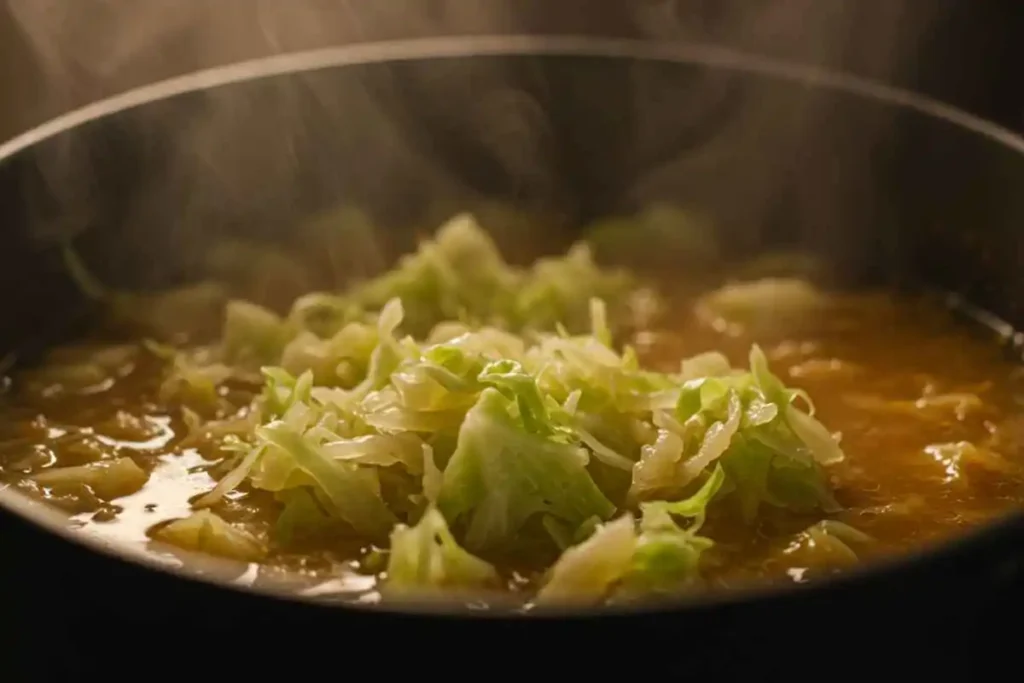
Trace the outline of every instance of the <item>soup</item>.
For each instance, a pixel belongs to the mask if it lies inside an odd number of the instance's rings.
[[[586,245],[523,268],[509,266],[471,216],[456,217],[390,272],[337,294],[307,293],[281,313],[201,287],[154,297],[106,294],[112,325],[89,340],[53,350],[43,363],[13,373],[0,412],[0,461],[4,482],[66,511],[80,532],[147,547],[162,555],[194,550],[234,561],[248,581],[288,576],[297,589],[368,601],[429,596],[530,605],[619,602],[670,593],[730,589],[765,581],[805,582],[875,558],[934,543],[1018,508],[1024,500],[1018,370],[990,336],[958,323],[939,302],[890,292],[828,292],[799,277],[753,277],[705,290],[680,275],[654,277],[596,266]],[[211,341],[200,332],[207,317],[221,328]]]

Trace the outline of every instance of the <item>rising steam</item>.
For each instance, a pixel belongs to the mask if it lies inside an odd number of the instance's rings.
[[[294,222],[296,215],[322,209],[341,192],[374,206],[457,206],[492,194],[557,211],[568,223],[594,210],[613,210],[663,198],[711,198],[726,225],[742,226],[749,241],[785,183],[806,186],[804,211],[819,215],[823,224],[836,208],[859,200],[857,180],[866,170],[873,140],[885,130],[885,117],[864,121],[853,144],[809,91],[805,98],[763,90],[739,94],[734,80],[701,73],[683,81],[661,69],[632,67],[607,72],[542,68],[536,63],[480,61],[375,69],[340,86],[327,75],[311,73],[248,91],[212,92],[200,103],[146,107],[120,122],[119,143],[84,135],[65,136],[37,153],[39,169],[65,220],[41,220],[32,229],[47,238],[83,228],[104,211],[93,192],[117,195],[119,222],[131,226],[174,226],[170,242],[147,238],[149,252],[134,251],[124,259],[157,259],[162,250],[224,226],[258,222],[276,231]],[[42,92],[41,115],[50,116],[143,84],[201,69],[276,54],[360,42],[445,35],[576,34],[720,43],[755,53],[846,69],[876,78],[893,79],[908,68],[931,13],[925,3],[798,0],[589,0],[297,0],[7,0],[7,9],[31,50]],[[121,192],[112,192],[108,164],[125,165],[123,144],[133,149]],[[822,166],[836,171],[823,178]]]

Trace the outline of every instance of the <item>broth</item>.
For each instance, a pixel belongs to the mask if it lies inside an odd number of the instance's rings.
[[[935,301],[886,293],[830,294],[809,313],[788,316],[784,311],[738,323],[703,310],[699,299],[664,281],[667,302],[656,321],[630,333],[643,367],[671,372],[681,360],[712,349],[724,353],[735,367],[742,367],[752,343],[764,348],[774,371],[788,386],[805,390],[814,399],[819,420],[840,437],[845,459],[824,469],[841,510],[798,513],[776,509],[762,510],[754,523],[740,519],[732,508],[711,504],[702,534],[716,543],[701,559],[702,589],[733,588],[759,581],[803,582],[864,560],[903,552],[944,539],[1018,509],[1024,501],[1024,422],[1019,413],[1021,391],[1019,370],[989,333],[958,323],[950,312]],[[109,374],[98,381],[83,379],[77,388],[46,379],[46,366],[16,375],[0,411],[0,459],[3,480],[66,511],[80,531],[129,544],[149,544],[169,522],[190,516],[195,498],[210,491],[229,469],[226,455],[215,442],[192,439],[180,408],[160,397],[166,364],[143,345],[130,341],[107,352]],[[251,577],[293,577],[343,596],[376,600],[375,586],[385,567],[387,550],[350,534],[322,534],[281,545],[273,539],[282,506],[271,493],[243,484],[211,507],[210,511],[268,545]],[[101,490],[103,486],[46,482],[34,477],[57,468],[118,461],[126,457],[149,476],[133,490]],[[548,554],[494,559],[509,591],[527,597],[543,581]],[[833,545],[814,525],[825,518],[848,525],[871,539]],[[51,364],[96,357],[96,345],[86,342],[51,353]],[[258,389],[243,383],[221,392],[242,406]],[[174,554],[172,546],[157,544],[153,552]]]

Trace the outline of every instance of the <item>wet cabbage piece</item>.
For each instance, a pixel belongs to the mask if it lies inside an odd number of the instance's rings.
[[[104,301],[110,316],[103,333],[51,351],[43,363],[14,371],[0,402],[0,465],[4,482],[66,511],[80,530],[187,562],[189,550],[229,559],[248,583],[288,576],[296,591],[367,601],[417,597],[536,605],[616,603],[669,593],[730,589],[760,581],[805,582],[852,565],[938,541],[1016,509],[1024,498],[1019,372],[996,341],[958,323],[936,302],[886,292],[830,293],[799,277],[765,276],[756,269],[709,290],[674,277],[597,266],[592,251],[622,238],[626,227],[606,224],[564,255],[512,266],[471,216],[460,214],[389,271],[337,292],[304,292],[277,312],[211,283],[147,296],[107,291],[69,251],[69,263],[87,293]]]

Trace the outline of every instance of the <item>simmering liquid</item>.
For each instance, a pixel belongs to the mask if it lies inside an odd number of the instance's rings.
[[[901,552],[943,540],[1019,508],[1024,501],[1024,424],[1021,376],[1002,348],[980,330],[961,325],[941,306],[918,300],[869,295],[837,298],[811,316],[766,319],[739,325],[701,314],[686,297],[675,299],[656,326],[638,333],[633,341],[644,364],[654,369],[677,369],[680,358],[718,349],[743,368],[752,342],[765,348],[775,373],[788,385],[806,390],[814,400],[817,418],[840,437],[846,460],[827,469],[843,511],[829,516],[866,534],[872,540],[855,546],[855,556],[823,546],[820,538],[803,531],[822,519],[772,511],[760,515],[754,528],[713,507],[703,533],[717,543],[704,559],[704,574],[711,586],[730,588],[761,580],[803,582],[859,561]],[[66,511],[80,531],[129,544],[152,544],[153,551],[174,558],[174,548],[150,541],[155,529],[191,513],[190,500],[210,490],[227,470],[224,453],[209,444],[188,441],[180,411],[160,403],[161,362],[131,341],[108,351],[107,373],[71,385],[48,382],[44,367],[16,375],[0,403],[0,471],[3,481]],[[287,575],[328,592],[374,599],[374,584],[383,568],[382,550],[336,536],[271,550],[260,566],[238,567],[244,582]],[[104,491],[85,485],[51,485],[31,478],[50,469],[105,461],[112,462],[128,457],[149,476],[135,491]],[[214,513],[266,540],[281,507],[268,493],[241,487],[212,508]],[[96,346],[87,343],[53,351],[53,363],[94,356]],[[510,588],[529,586],[537,574],[506,567]],[[238,404],[244,404],[254,389],[236,386]]]

